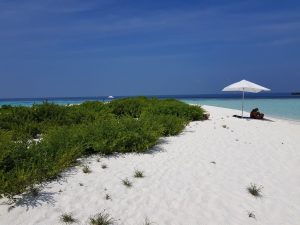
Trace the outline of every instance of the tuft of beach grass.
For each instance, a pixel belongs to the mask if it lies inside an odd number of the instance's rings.
[[[146,217],[143,225],[150,225],[154,223],[151,222],[150,221],[148,218],[149,217]]]
[[[89,167],[89,166],[86,165],[82,167],[84,168],[82,169],[83,173],[87,173],[85,174],[90,173],[91,173],[91,171]]]
[[[111,200],[111,196],[108,194],[106,194],[105,197],[106,200]]]
[[[128,180],[130,179],[127,178],[122,180],[123,185],[124,185],[129,188],[132,187],[132,182]]]
[[[89,224],[92,225],[111,225],[115,224],[115,222],[113,218],[107,213],[104,212],[106,211],[101,211],[103,212],[99,213],[96,215],[90,218],[90,220]]]
[[[256,219],[256,217],[254,213],[255,212],[248,212],[248,217],[251,218]]]
[[[38,196],[40,192],[40,188],[36,187],[31,187],[29,190],[30,195],[34,198],[38,197]]]
[[[70,224],[78,222],[77,221],[73,216],[71,213],[65,213],[60,216],[60,221],[66,224]]]
[[[105,169],[109,167],[105,164],[102,164],[101,167],[103,169]]]
[[[258,198],[262,197],[262,192],[261,194],[263,187],[261,186],[258,187],[256,184],[251,184],[249,185],[251,186],[247,187],[247,191],[252,195]]]
[[[135,170],[134,175],[135,178],[144,178],[145,176],[144,177],[144,172],[139,170]]]

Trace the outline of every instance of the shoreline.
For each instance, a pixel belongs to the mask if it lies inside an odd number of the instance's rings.
[[[295,123],[300,125],[300,120],[287,118],[283,117],[275,116],[272,115],[270,116],[265,117],[268,119],[275,120],[279,120],[289,122]],[[216,106],[212,105],[208,105],[204,104],[205,105],[195,104],[189,104],[192,105],[196,105],[206,107],[206,106],[218,108],[232,110],[238,111],[240,113],[236,115],[242,114],[240,110],[224,107]],[[250,116],[250,112],[243,111],[245,112],[243,113],[248,113]]]

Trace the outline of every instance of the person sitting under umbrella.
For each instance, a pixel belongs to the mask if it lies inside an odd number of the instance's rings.
[[[250,114],[250,118],[257,119],[263,119],[264,115],[263,113],[260,113],[258,108],[256,108],[252,110]]]

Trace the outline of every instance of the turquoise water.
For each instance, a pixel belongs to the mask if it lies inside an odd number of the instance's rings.
[[[267,118],[269,116],[274,117],[283,118],[300,121],[300,97],[294,96],[289,95],[291,94],[274,94],[262,95],[256,94],[254,95],[248,95],[245,101],[245,111],[250,111],[254,108],[257,108],[266,115]],[[200,96],[155,96],[161,98],[175,98],[190,104],[209,105],[228,108],[240,110],[242,102],[240,96],[241,95],[204,95]],[[77,98],[53,98],[47,99],[47,101],[63,105],[73,104],[77,104],[81,103],[85,101],[93,100],[102,101],[111,101],[106,97],[79,97]],[[30,106],[33,104],[38,104],[43,103],[46,99],[41,99],[34,98],[30,99],[0,99],[0,105],[25,106]],[[118,98],[123,98],[119,96]]]
[[[71,99],[64,98],[60,99],[56,98],[58,99],[37,99],[19,100],[21,99],[13,100],[0,100],[0,106],[4,105],[17,106],[31,106],[34,104],[41,104],[46,101],[49,103],[53,103],[61,105],[65,105],[78,104],[82,103],[86,101],[101,101],[103,102],[110,101],[110,99],[104,98],[75,98],[77,99],[69,98]]]
[[[19,101],[4,101],[0,102],[0,106],[2,105],[19,106],[32,106],[34,104],[41,104],[45,101],[41,100],[37,100],[33,101],[31,100],[25,101],[21,101],[17,100]],[[62,105],[79,104],[88,100],[49,100],[46,102]]]
[[[284,118],[294,120],[300,120],[300,98],[290,99],[286,98],[282,99],[275,98],[277,99],[245,99],[244,106],[245,111],[250,112],[253,108],[257,108],[267,116],[265,117],[272,116],[270,117]],[[208,105],[228,108],[235,109],[241,109],[242,103],[241,99],[183,99],[184,102],[191,104]]]

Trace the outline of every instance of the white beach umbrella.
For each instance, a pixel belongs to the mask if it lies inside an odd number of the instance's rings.
[[[114,99],[114,96],[108,96],[109,99]]]
[[[243,119],[244,101],[244,93],[246,92],[257,93],[263,91],[270,91],[270,89],[264,87],[251,82],[246,80],[241,80],[241,81],[234,83],[224,88],[222,91],[239,91],[243,92],[242,99],[242,117]]]

